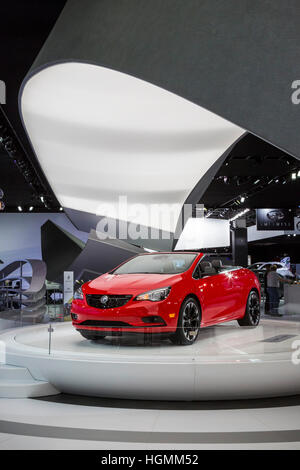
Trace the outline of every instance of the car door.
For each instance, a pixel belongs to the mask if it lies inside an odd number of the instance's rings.
[[[199,267],[197,272],[196,269],[193,276],[194,279],[195,289],[200,301],[202,309],[202,324],[207,325],[217,323],[226,320],[231,313],[235,303],[232,278],[232,274],[225,272],[218,273],[211,275],[203,276],[199,271]]]
[[[247,300],[249,293],[249,286],[247,282],[248,276],[248,271],[243,268],[238,269],[234,269],[229,272],[232,274],[232,286],[233,290],[232,295],[234,302],[232,308],[231,317],[234,318],[241,315],[245,309]]]

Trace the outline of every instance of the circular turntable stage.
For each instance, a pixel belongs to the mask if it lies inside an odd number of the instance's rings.
[[[300,324],[293,322],[270,320],[263,320],[257,329],[241,328],[234,322],[204,329],[200,333],[199,338],[193,346],[175,346],[167,339],[158,341],[154,336],[151,344],[144,344],[143,336],[108,337],[95,343],[85,339],[68,323],[53,324],[51,354],[49,354],[49,340],[48,325],[38,325],[10,331],[1,335],[0,339],[6,343],[6,363],[13,365],[27,367],[35,379],[48,381],[59,391],[73,394],[115,398],[125,398],[147,400],[215,400],[269,397],[300,394],[300,365],[296,365],[292,362],[293,342],[300,339]]]

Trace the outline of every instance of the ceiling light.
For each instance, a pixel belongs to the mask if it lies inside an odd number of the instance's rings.
[[[240,200],[241,203],[245,202],[245,198],[246,199],[243,195]]]
[[[30,206],[29,209],[30,213],[34,208],[33,206]]]
[[[258,184],[260,181],[260,179],[257,179],[254,183],[254,185]]]
[[[297,174],[296,173],[292,173],[291,176],[292,179],[295,180],[297,176]]]
[[[19,212],[23,212],[21,211],[23,210],[21,206],[18,206],[17,208]]]
[[[45,203],[44,202],[44,197],[42,195],[40,198],[41,202]]]
[[[230,219],[229,218],[229,222],[231,222],[244,215],[251,210],[247,208],[247,209],[244,210],[240,212]]]
[[[297,177],[300,177],[300,169],[297,174]]]
[[[63,207],[59,207],[61,208],[58,210],[63,211]]]

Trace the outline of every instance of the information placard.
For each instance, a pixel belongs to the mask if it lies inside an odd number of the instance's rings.
[[[72,271],[65,271],[64,274],[64,286],[63,295],[64,301],[63,299],[64,305],[65,305],[71,301],[73,297],[74,293],[74,272]]]

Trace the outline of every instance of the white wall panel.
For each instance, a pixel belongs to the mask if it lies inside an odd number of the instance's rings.
[[[225,247],[230,245],[230,228],[228,220],[224,220],[205,218],[189,218],[178,241],[175,249],[178,250],[199,249],[204,248]]]

